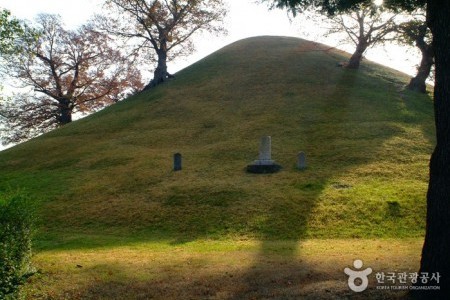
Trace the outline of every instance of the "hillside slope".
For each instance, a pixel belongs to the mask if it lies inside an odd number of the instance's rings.
[[[78,234],[133,236],[138,238],[186,240],[203,238],[250,237],[266,239],[300,239],[304,237],[376,237],[422,236],[424,227],[428,161],[433,143],[433,116],[431,99],[427,96],[410,93],[402,90],[409,78],[397,72],[366,61],[358,72],[337,67],[337,63],[348,58],[347,54],[300,39],[283,37],[258,37],[239,41],[222,49],[176,74],[175,79],[153,90],[142,93],[48,134],[0,153],[0,190],[22,188],[40,201],[42,229],[40,238],[58,241],[67,233]],[[272,156],[283,168],[281,172],[269,175],[253,175],[245,172],[246,165],[257,157],[259,140],[262,135],[272,135]],[[306,152],[309,168],[303,172],[295,169],[295,158],[299,151]],[[183,153],[184,169],[180,172],[172,172],[172,155],[176,152]]]

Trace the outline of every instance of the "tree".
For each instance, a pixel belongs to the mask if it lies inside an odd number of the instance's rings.
[[[386,14],[386,13],[382,6],[371,4],[361,4],[345,14],[329,15],[328,16],[334,26],[330,33],[345,32],[350,40],[355,44],[356,48],[349,61],[347,67],[351,69],[358,69],[364,54],[367,49],[376,45],[385,43],[387,41],[392,40],[397,27],[395,22],[396,14]]]
[[[436,135],[436,145],[430,160],[430,175],[427,196],[427,212],[425,241],[423,247],[420,268],[420,272],[425,272],[430,274],[440,272],[440,289],[431,291],[427,290],[418,290],[414,292],[425,299],[450,299],[450,236],[449,232],[450,224],[450,98],[450,17],[450,1],[446,0],[385,0],[385,5],[392,9],[409,11],[426,6],[427,24],[431,31],[433,39],[432,44],[435,60],[435,73],[434,104]],[[274,5],[294,9],[309,7],[313,5],[318,9],[330,12],[331,14],[348,9],[359,3],[368,2],[364,0],[338,0],[334,1],[324,0],[273,0]]]
[[[21,38],[23,38],[26,30],[28,30],[29,35],[33,32],[17,19],[11,16],[11,13],[5,9],[1,9],[0,12],[0,60],[6,55],[10,55],[18,53],[22,50],[16,41]],[[0,97],[0,122],[5,120],[6,116],[5,111],[2,112],[1,108],[6,98],[2,95]],[[0,133],[4,130],[0,124]],[[4,90],[0,85],[0,91]]]
[[[20,21],[12,17],[9,11],[4,9],[0,11],[0,54],[12,53],[18,50],[14,42],[16,38],[17,38],[23,34],[24,30],[23,26]]]
[[[20,53],[6,56],[6,72],[17,80],[23,88],[29,88],[13,96],[13,101],[5,101],[1,109],[1,113],[7,120],[8,133],[3,142],[18,142],[32,137],[56,127],[71,123],[73,112],[90,112],[118,101],[125,96],[142,88],[140,73],[129,59],[124,57],[121,52],[115,49],[108,36],[97,31],[90,25],[85,25],[75,31],[64,30],[59,16],[45,14],[38,16],[36,30],[39,34],[38,38],[26,34],[18,43],[24,49]],[[31,96],[30,87],[35,92]]]
[[[182,55],[190,54],[193,50],[192,35],[199,31],[204,31],[218,33],[225,31],[221,24],[226,13],[222,0],[123,0],[106,0],[110,14],[103,18],[103,27],[108,33],[125,38],[137,40],[135,51],[143,50],[151,58],[156,57],[157,63],[153,78],[145,89],[151,88],[165,81],[172,76],[167,69],[167,61]]]
[[[409,45],[414,45],[418,47],[422,56],[421,61],[416,76],[412,78],[407,86],[408,89],[426,94],[426,80],[430,75],[432,67],[434,64],[434,55],[431,40],[431,33],[425,21],[416,19],[402,24],[398,27],[402,37],[401,41]]]
[[[426,233],[421,262],[421,272],[440,272],[442,276],[441,287],[441,297],[450,298],[450,260],[448,256],[450,252],[450,236],[449,232],[450,224],[450,104],[450,38],[450,18],[450,2],[445,0],[427,0],[427,23],[433,35],[432,45],[435,58],[435,76],[434,103],[436,134],[436,146],[431,157],[430,166],[430,178],[427,196],[427,212]]]

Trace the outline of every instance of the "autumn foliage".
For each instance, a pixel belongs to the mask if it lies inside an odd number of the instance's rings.
[[[45,14],[38,17],[34,31],[38,33],[37,37],[32,34],[26,35],[20,42],[23,51],[6,57],[6,69],[8,74],[14,77],[20,87],[10,101],[4,101],[0,108],[1,114],[6,120],[7,130],[2,142],[17,142],[22,141],[57,127],[71,122],[74,113],[80,113],[91,112],[118,101],[130,94],[142,89],[141,77],[140,73],[134,66],[132,59],[124,56],[107,35],[98,31],[91,25],[85,25],[76,30],[65,30],[59,16]]]
[[[213,33],[224,33],[225,29],[221,25],[227,11],[222,0],[173,0],[169,1],[151,0],[109,0],[105,2],[109,13],[105,14],[101,20],[103,30],[109,33],[127,40],[128,45],[134,45],[133,52],[141,54],[152,68],[156,64],[154,71],[154,76],[146,88],[155,86],[165,81],[171,76],[167,69],[167,62],[174,58],[192,53],[194,47],[192,36],[196,33],[201,31]]]

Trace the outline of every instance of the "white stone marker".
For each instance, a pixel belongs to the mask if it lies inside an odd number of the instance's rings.
[[[270,165],[274,164],[274,162],[271,158],[271,136],[265,136],[261,138],[261,140],[259,150],[259,159],[255,161],[255,164],[262,165]]]
[[[271,136],[265,136],[261,138],[259,150],[259,155],[257,160],[253,161],[253,163],[247,166],[247,172],[254,173],[273,173],[278,172],[281,168],[281,166],[275,163],[275,161],[271,159]]]

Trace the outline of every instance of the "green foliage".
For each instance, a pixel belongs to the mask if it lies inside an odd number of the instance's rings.
[[[34,217],[34,209],[28,197],[22,193],[14,193],[0,194],[0,299],[15,299],[19,294],[19,288],[30,275],[32,270],[30,261],[31,257],[31,238],[33,229]]]
[[[343,12],[354,9],[362,5],[369,5],[373,3],[373,0],[262,0],[266,2],[271,2],[273,7],[282,8],[286,8],[291,11],[294,15],[298,12],[311,8],[316,9],[331,15],[341,12]],[[400,10],[411,11],[418,8],[424,8],[426,0],[384,0],[384,6],[393,10]]]
[[[1,10],[0,13],[0,54],[10,54],[18,51],[17,47],[15,46],[14,42],[17,36],[24,33],[24,29],[20,23],[20,21],[12,17],[11,18],[11,13],[7,10]]]
[[[413,20],[408,22],[402,23],[400,29],[401,37],[400,41],[406,44],[419,47],[422,51],[424,47],[431,47],[432,36],[430,31],[426,24],[425,20]]]

